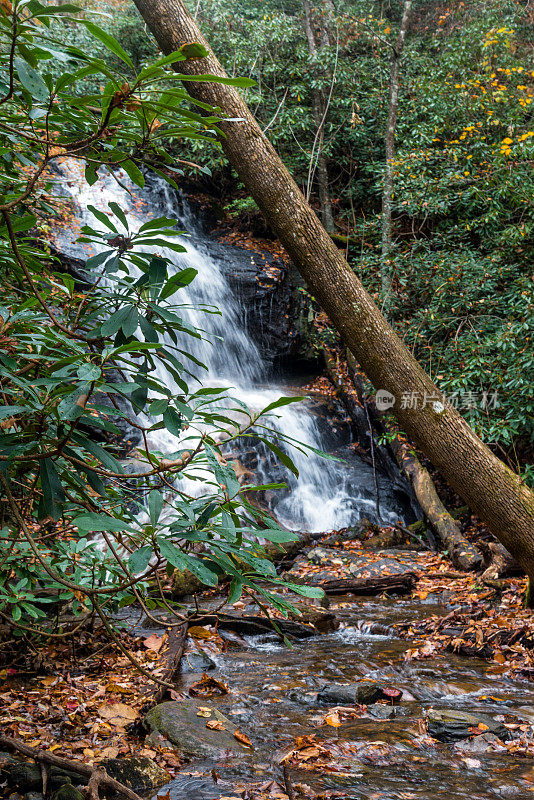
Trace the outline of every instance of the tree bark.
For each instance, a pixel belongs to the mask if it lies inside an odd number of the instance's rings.
[[[400,466],[410,479],[421,508],[447,551],[452,564],[459,569],[469,571],[476,571],[482,567],[482,557],[480,553],[463,535],[458,525],[442,503],[436,491],[433,481],[428,472],[421,464],[418,458],[410,451],[409,446],[398,441],[392,445]]]
[[[386,157],[382,201],[381,236],[381,286],[383,298],[383,309],[387,309],[391,301],[392,289],[391,258],[392,232],[392,210],[394,183],[393,179],[394,169],[396,128],[398,111],[399,77],[400,62],[405,42],[412,9],[412,0],[405,0],[403,14],[397,42],[392,48],[390,64],[389,93],[389,109],[385,135],[385,143]]]
[[[193,80],[186,85],[194,98],[221,108],[228,121],[219,123],[226,137],[220,139],[225,153],[288,253],[310,289],[376,388],[388,392],[395,401],[393,410],[401,426],[418,445],[448,482],[518,560],[529,576],[534,577],[534,496],[521,479],[493,454],[474,433],[456,409],[442,403],[442,395],[386,321],[307,203],[279,157],[235,88],[223,84]],[[165,53],[176,51],[185,43],[195,41],[209,47],[193,19],[180,0],[135,0],[137,7]],[[176,63],[176,69],[190,76],[211,73],[225,77],[224,71],[212,52],[206,58]],[[404,399],[416,397],[423,401],[415,404]]]

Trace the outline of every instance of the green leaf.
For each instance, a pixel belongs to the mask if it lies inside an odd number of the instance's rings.
[[[231,583],[227,602],[230,604],[237,602],[240,598],[242,594],[243,586],[243,582],[235,577]]]
[[[289,397],[281,397],[276,401],[274,401],[264,408],[261,413],[262,415],[267,413],[280,407],[287,405],[307,399],[305,396],[299,396]]]
[[[129,228],[126,216],[124,212],[120,207],[114,200],[108,203],[109,207],[120,221],[124,228],[129,232]]]
[[[87,208],[96,218],[110,230],[115,233],[118,233],[118,230],[105,213],[90,204],[88,204]]]
[[[291,458],[279,447],[273,442],[268,439],[263,437],[259,437],[264,443],[277,457],[298,479],[299,473],[297,468]]]
[[[106,450],[94,441],[77,431],[72,434],[72,440],[92,454],[104,467],[113,472],[123,474],[124,470],[120,462]]]
[[[95,38],[99,40],[105,47],[117,56],[135,72],[135,67],[130,57],[115,38],[103,30],[95,24],[87,20],[81,19],[80,21]]]
[[[163,495],[158,490],[154,490],[150,492],[148,500],[148,506],[151,523],[154,528],[157,524],[163,507]]]
[[[289,589],[302,596],[315,599],[322,599],[325,594],[321,588],[297,584],[289,583],[287,585]]]
[[[208,56],[209,52],[204,46],[198,43],[186,43],[180,47],[180,52],[189,60],[195,60],[204,58]]]
[[[184,269],[170,277],[160,294],[160,299],[165,300],[181,288],[182,288],[190,284],[199,272],[195,268],[190,267]]]
[[[133,160],[127,158],[122,164],[123,169],[124,169],[134,184],[142,188],[143,188],[145,184],[145,180],[143,175]]]
[[[39,504],[39,518],[42,519],[49,516],[56,521],[60,518],[62,508],[66,500],[66,496],[61,481],[60,477],[54,464],[50,458],[41,459],[39,472],[42,495]]]
[[[18,57],[15,57],[14,62],[20,80],[23,85],[33,97],[42,102],[46,101],[50,98],[50,93],[48,88],[40,73],[30,67],[25,61]]]
[[[258,84],[255,80],[249,78],[241,77],[234,78],[224,77],[212,74],[192,75],[178,74],[179,81],[211,82],[243,88],[255,86]]]
[[[163,414],[163,421],[167,429],[172,434],[176,436],[181,436],[183,424],[183,419],[180,413],[176,411],[173,407],[169,406]]]
[[[143,573],[148,567],[153,551],[149,545],[145,545],[132,553],[129,558],[128,562],[129,568],[133,575],[137,575]]]
[[[127,522],[104,514],[100,514],[92,512],[89,512],[73,518],[73,524],[80,529],[91,532],[118,532],[127,531],[134,532],[134,530]]]

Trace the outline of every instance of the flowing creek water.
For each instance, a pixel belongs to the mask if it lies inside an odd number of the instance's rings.
[[[314,792],[337,792],[337,796],[370,800],[443,800],[501,798],[525,798],[533,788],[534,768],[529,759],[517,759],[505,752],[484,751],[477,738],[455,744],[428,744],[419,721],[430,706],[498,714],[509,713],[534,723],[534,690],[528,683],[505,679],[492,663],[449,655],[417,661],[404,660],[410,643],[397,638],[391,625],[434,613],[446,614],[451,609],[445,596],[439,603],[409,599],[337,599],[330,604],[341,622],[337,631],[296,642],[291,650],[269,635],[227,641],[223,652],[216,657],[216,676],[228,682],[231,694],[210,700],[254,741],[255,751],[211,764],[197,760],[168,786],[171,800],[207,800],[232,795],[232,785],[243,780],[278,780],[282,777],[276,754],[292,747],[295,737],[315,734],[318,742],[344,741],[357,744],[357,751],[346,762],[343,774],[291,768],[292,782],[309,785]],[[76,169],[64,170],[63,186],[82,210],[89,202],[106,211],[109,200],[116,200],[127,212],[134,229],[151,215],[177,216],[191,235],[183,240],[189,252],[170,255],[177,269],[192,265],[200,272],[184,299],[190,304],[213,304],[222,309],[222,318],[192,311],[190,319],[225,341],[214,346],[202,342],[199,356],[210,367],[209,384],[233,386],[238,397],[252,407],[263,406],[289,389],[272,383],[255,344],[245,329],[237,300],[232,295],[221,264],[211,254],[209,242],[188,213],[176,207],[176,197],[161,187],[151,206],[137,202],[109,178],[89,187]],[[372,470],[349,451],[346,440],[337,448],[349,461],[341,464],[294,452],[301,475],[298,483],[289,478],[289,492],[272,507],[279,520],[290,527],[311,530],[340,529],[374,513]],[[385,706],[369,707],[368,714],[334,728],[318,725],[328,708],[318,704],[313,694],[326,682],[348,682],[365,677],[407,691],[406,698],[392,710]],[[278,429],[319,449],[327,449],[325,434],[310,407],[305,404],[282,409]],[[382,515],[386,520],[402,518],[405,511],[385,479],[381,477]],[[57,239],[61,249],[80,256],[79,246],[74,246],[75,232],[66,232]],[[185,693],[200,674],[183,674],[177,688]],[[155,443],[161,449],[176,450],[176,441],[167,434]],[[216,784],[210,776],[212,766],[226,783]],[[154,629],[141,628],[147,637]]]
[[[329,606],[341,622],[339,630],[298,642],[290,649],[278,643],[274,635],[246,637],[244,642],[228,641],[223,654],[215,658],[217,669],[212,674],[228,683],[232,694],[208,700],[247,733],[256,748],[252,754],[211,763],[193,762],[183,775],[170,784],[171,800],[206,800],[233,795],[232,784],[244,780],[281,780],[281,769],[276,760],[294,746],[295,738],[315,734],[317,742],[327,745],[345,742],[353,746],[353,755],[339,759],[340,773],[291,767],[292,783],[308,785],[316,793],[334,792],[336,797],[363,800],[448,800],[529,797],[533,787],[534,767],[531,759],[515,758],[507,752],[492,752],[483,738],[474,737],[453,743],[429,743],[422,719],[430,707],[493,715],[509,714],[527,722],[534,722],[534,688],[526,682],[507,679],[495,663],[448,654],[422,660],[405,660],[405,654],[412,644],[397,637],[393,625],[435,613],[444,614],[451,610],[444,595],[439,603],[407,599],[336,598]],[[406,693],[398,706],[370,705],[365,715],[334,728],[320,724],[331,705],[318,704],[315,694],[327,683],[345,683],[365,679],[396,687]],[[185,693],[201,674],[183,674],[176,689]],[[226,783],[217,785],[209,776],[211,765]],[[145,628],[145,636],[154,630]]]

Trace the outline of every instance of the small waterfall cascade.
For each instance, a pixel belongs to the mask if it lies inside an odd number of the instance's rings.
[[[59,191],[73,200],[78,223],[95,226],[95,220],[87,209],[89,204],[109,214],[108,202],[115,201],[125,212],[132,232],[153,217],[163,215],[177,220],[185,235],[179,239],[186,249],[185,253],[165,252],[177,271],[191,266],[199,273],[190,285],[180,290],[180,303],[184,304],[181,317],[206,333],[202,339],[185,337],[184,347],[209,368],[207,373],[199,370],[199,377],[209,386],[229,387],[231,395],[244,403],[252,410],[259,410],[288,392],[287,388],[273,385],[256,345],[244,326],[238,300],[232,291],[218,260],[210,254],[206,236],[202,232],[187,203],[161,180],[147,200],[134,189],[130,192],[105,173],[92,187],[86,182],[79,162],[69,161],[62,164]],[[284,446],[300,472],[298,480],[284,467],[284,479],[289,487],[271,502],[272,511],[280,523],[291,529],[325,531],[346,527],[365,517],[377,521],[372,469],[349,450],[341,455],[348,461],[327,460],[310,450],[303,451],[291,446]],[[317,450],[326,450],[323,432],[315,415],[304,401],[279,408],[268,424],[281,433]],[[74,227],[55,234],[56,247],[67,255],[88,257],[81,244],[75,244],[79,232]],[[394,522],[404,517],[393,492],[386,493],[386,497],[381,497],[381,517],[386,522]],[[178,449],[177,438],[165,430],[151,433],[151,445],[162,452],[172,452]],[[274,481],[268,470],[273,460],[261,458],[259,470],[260,481],[267,483]],[[222,313],[206,313],[206,309],[216,309]],[[165,378],[167,385],[174,380],[168,374]],[[277,464],[277,481],[280,468]]]

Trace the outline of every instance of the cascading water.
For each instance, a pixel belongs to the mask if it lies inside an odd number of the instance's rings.
[[[162,180],[156,195],[147,203],[125,190],[109,175],[104,175],[92,186],[88,185],[77,162],[68,162],[61,169],[61,186],[77,206],[77,215],[80,222],[94,224],[86,207],[91,204],[107,213],[109,201],[115,201],[125,211],[131,230],[135,231],[151,217],[162,214],[175,219],[189,233],[180,240],[187,249],[186,253],[166,252],[177,271],[192,266],[199,274],[189,286],[181,290],[181,299],[188,308],[182,315],[188,322],[207,333],[203,339],[188,339],[185,347],[207,366],[209,386],[231,387],[231,394],[253,410],[259,410],[288,391],[268,384],[267,370],[258,349],[241,320],[239,302],[233,293],[218,261],[210,254],[206,238],[198,228],[186,203],[177,201],[176,196]],[[372,470],[350,452],[342,454],[350,459],[349,463],[326,460],[309,450],[305,452],[290,446],[290,455],[299,471],[298,481],[287,469],[283,477],[289,488],[272,501],[273,514],[288,528],[315,531],[339,529],[353,524],[361,518],[376,519]],[[311,448],[326,450],[324,437],[316,418],[304,402],[279,408],[275,419],[270,422],[271,427]],[[394,522],[404,517],[398,503],[382,482],[381,514],[383,521]],[[177,439],[166,430],[151,433],[151,445],[162,453],[178,450]],[[57,246],[68,254],[79,256],[81,245],[75,245],[76,233],[75,229],[55,234]],[[269,472],[273,461],[265,458],[259,460],[258,471],[265,484],[274,480]],[[206,313],[205,307],[218,308],[222,314]],[[167,386],[173,378],[165,375]]]

